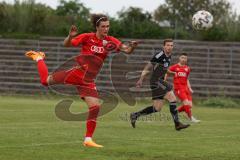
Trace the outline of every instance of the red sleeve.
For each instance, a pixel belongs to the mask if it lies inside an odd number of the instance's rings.
[[[175,72],[175,67],[176,69],[175,65],[173,65],[169,67],[169,70],[173,72]]]
[[[83,33],[85,34],[81,34],[72,39],[71,42],[72,46],[76,47],[83,43],[86,38],[88,35],[87,33]]]
[[[120,47],[122,44],[122,42],[116,38],[111,36],[109,37],[111,42],[112,42],[116,45],[116,49],[114,50],[119,51]]]

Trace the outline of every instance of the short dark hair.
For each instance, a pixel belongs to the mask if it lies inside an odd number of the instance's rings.
[[[102,14],[92,14],[91,17],[91,21],[93,25],[94,29],[99,26],[100,22],[104,21],[108,21],[108,17],[106,15]]]
[[[188,56],[188,54],[184,52],[183,53],[182,52],[180,56]]]
[[[166,43],[169,42],[173,42],[173,39],[164,39],[163,43],[164,47]]]

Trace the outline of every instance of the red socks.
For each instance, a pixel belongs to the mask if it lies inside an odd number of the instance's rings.
[[[183,105],[178,108],[178,112],[183,112],[184,111],[190,119],[192,116],[191,106],[189,105]]]
[[[191,108],[191,106],[187,105],[185,105],[185,111],[189,118],[191,119],[192,115]]]
[[[97,118],[100,108],[100,106],[96,105],[97,106],[93,106],[89,108],[89,113],[88,118],[86,124],[87,131],[86,132],[86,137],[92,137],[93,134],[95,130],[96,126],[96,122]]]
[[[185,107],[184,109],[185,106],[183,105],[179,107],[178,110],[179,113],[185,111]]]
[[[47,81],[48,73],[48,69],[44,61],[45,60],[39,60],[37,63],[38,73],[39,71],[40,80],[42,85],[47,86],[48,85]]]

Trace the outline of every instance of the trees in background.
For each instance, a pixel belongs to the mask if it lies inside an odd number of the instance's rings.
[[[111,34],[118,37],[135,38],[149,38],[153,39],[170,37],[180,39],[189,39],[226,41],[240,41],[240,30],[239,26],[240,22],[240,17],[232,12],[230,4],[224,0],[165,0],[166,3],[159,6],[153,13],[145,12],[140,8],[132,7],[118,11],[118,17],[110,17],[111,25]],[[26,1],[15,0],[14,4],[9,4],[4,2],[0,2],[0,34],[4,36],[14,35],[12,37],[27,35],[64,36],[69,33],[68,32],[70,25],[74,24],[78,26],[79,32],[88,32],[92,31],[90,19],[90,9],[86,7],[78,0],[72,0],[68,1],[64,0],[60,0],[56,10],[40,3],[37,3],[33,0],[24,0]],[[194,13],[202,8],[209,11],[214,15],[215,23],[214,27],[208,31],[193,31],[191,24],[191,18]]]
[[[230,3],[225,0],[180,0],[182,1],[176,0],[166,0],[165,4],[159,6],[154,12],[154,17],[156,21],[160,22],[166,20],[170,23],[170,27],[175,29],[177,33],[175,34],[176,38],[192,38],[196,37],[200,39],[206,39],[213,40],[224,39],[223,35],[226,35],[226,31],[225,26],[226,22],[232,19],[231,14],[231,8]],[[204,10],[203,9],[208,11],[214,15],[214,20],[215,24],[213,28],[207,32],[194,32],[194,29],[192,28],[191,21],[193,14],[200,10]]]
[[[116,24],[114,25],[116,26],[112,26],[112,31],[111,29],[112,34],[119,34],[116,36],[123,37],[140,38],[144,37],[145,38],[161,38],[162,32],[158,23],[154,22],[153,19],[152,15],[148,12],[143,12],[141,8],[130,7],[130,8],[123,10],[119,11],[118,14],[118,19],[113,19],[112,23]]]

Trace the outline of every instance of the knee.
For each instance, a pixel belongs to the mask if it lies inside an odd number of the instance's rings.
[[[48,84],[47,80],[41,80],[41,84],[45,86],[48,86]]]
[[[187,100],[183,101],[183,104],[189,106],[191,109],[192,105],[192,102]]]
[[[53,83],[53,79],[51,75],[50,74],[47,78],[41,79],[41,84],[45,86],[50,86],[48,85]]]
[[[191,109],[193,105],[191,101],[190,100],[189,105],[191,107]]]
[[[175,95],[174,94],[170,94],[168,98],[168,101],[171,102],[176,102],[177,100]]]
[[[174,95],[173,91],[169,91],[171,92],[168,92],[164,98],[168,100],[169,102],[173,102],[177,101],[175,94]]]
[[[161,104],[155,104],[154,103],[153,108],[158,112],[161,110],[162,106]]]

